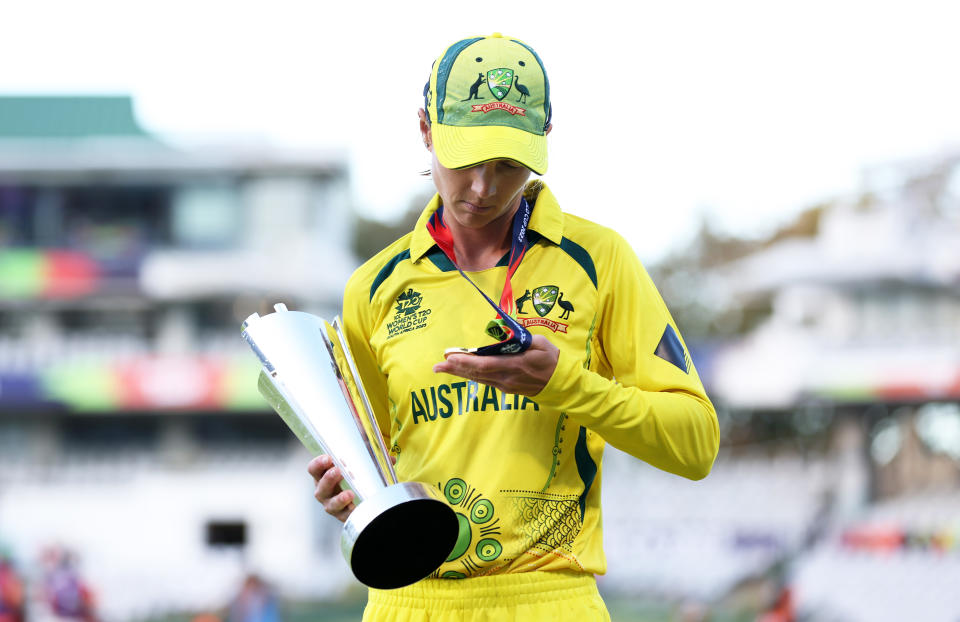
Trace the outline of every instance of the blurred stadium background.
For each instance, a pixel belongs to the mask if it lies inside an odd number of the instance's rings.
[[[275,301],[329,317],[338,311],[343,284],[357,263],[405,230],[421,199],[397,222],[368,221],[353,210],[347,161],[341,153],[282,149],[172,146],[141,128],[128,96],[0,96],[0,594],[0,620],[14,622],[18,602],[31,620],[74,619],[116,621],[243,620],[244,602],[266,602],[265,620],[358,620],[364,596],[339,555],[339,526],[312,500],[307,455],[255,391],[256,365],[239,336],[239,324],[252,312],[266,313]],[[689,243],[648,266],[673,311],[720,413],[723,446],[713,474],[702,482],[688,483],[609,449],[603,491],[609,572],[599,581],[616,620],[682,620],[955,621],[960,619],[960,282],[960,156],[947,153],[866,168],[859,192],[819,203],[763,237],[738,238],[714,229],[706,218]]]

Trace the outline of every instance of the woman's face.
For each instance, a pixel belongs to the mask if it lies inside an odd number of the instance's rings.
[[[494,160],[463,169],[449,169],[440,164],[433,149],[429,127],[421,115],[421,127],[425,144],[432,152],[432,178],[444,205],[444,215],[464,228],[481,229],[495,222],[502,223],[503,218],[510,218],[519,205],[522,193],[531,171],[513,160]]]
[[[480,229],[495,221],[511,217],[519,205],[524,187],[530,175],[530,170],[512,160],[494,160],[463,169],[446,169],[433,154],[432,178],[443,202],[445,217],[453,218],[462,227]]]

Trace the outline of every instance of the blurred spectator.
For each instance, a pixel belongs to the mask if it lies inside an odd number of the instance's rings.
[[[276,596],[271,587],[255,574],[250,574],[246,578],[240,591],[230,604],[226,622],[280,622],[279,608]]]
[[[769,610],[763,613],[757,618],[757,622],[794,622],[796,618],[794,612],[794,608],[792,592],[789,587],[783,587],[779,593],[775,602]]]
[[[48,609],[49,613],[54,619],[68,621],[96,622],[95,604],[91,589],[81,578],[77,569],[74,557],[70,552],[56,547],[51,547],[45,551],[42,557],[43,575],[41,586],[41,601]]]
[[[0,622],[24,622],[24,593],[23,582],[16,572],[11,560],[4,554],[0,552]]]

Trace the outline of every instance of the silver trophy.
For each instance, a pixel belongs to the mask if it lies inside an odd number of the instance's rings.
[[[341,535],[341,549],[357,580],[373,588],[390,589],[407,585],[428,576],[444,562],[457,542],[459,524],[456,515],[435,487],[421,482],[398,482],[338,317],[331,324],[311,314],[287,310],[283,304],[276,304],[276,312],[262,317],[254,313],[243,322],[242,335],[264,366],[258,381],[258,389],[311,454],[328,453],[355,495],[357,507],[345,522]]]

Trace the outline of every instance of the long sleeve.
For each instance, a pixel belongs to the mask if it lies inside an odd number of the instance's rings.
[[[701,479],[709,473],[718,451],[719,431],[715,410],[707,396],[678,331],[658,291],[629,245],[619,236],[615,236],[607,253],[602,254],[605,265],[598,265],[601,306],[592,356],[598,359],[591,364],[561,350],[557,367],[549,382],[535,398],[541,405],[560,409],[574,421],[595,432],[612,445],[663,470],[692,479]]]
[[[385,376],[378,364],[370,345],[370,339],[372,328],[371,308],[366,297],[369,287],[364,280],[355,275],[348,284],[345,290],[343,312],[343,324],[348,343],[358,368],[365,390],[373,408],[381,433],[388,444],[390,437],[389,401]]]

